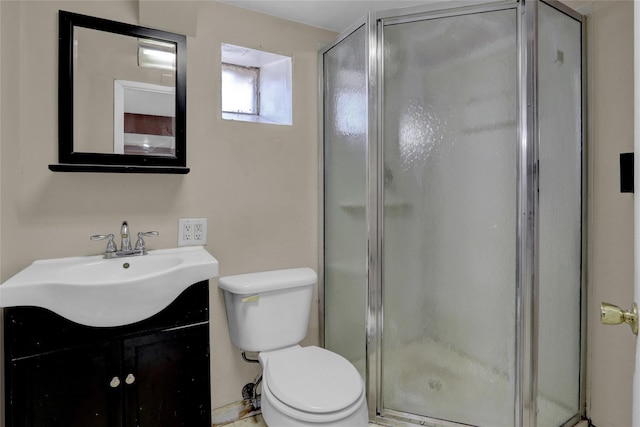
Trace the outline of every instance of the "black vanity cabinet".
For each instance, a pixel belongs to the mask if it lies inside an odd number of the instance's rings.
[[[211,427],[210,392],[208,282],[204,281],[191,286],[163,311],[148,319],[135,324],[118,327],[98,328],[83,326],[63,318],[47,310],[34,307],[18,307],[5,309],[5,351],[6,427]]]

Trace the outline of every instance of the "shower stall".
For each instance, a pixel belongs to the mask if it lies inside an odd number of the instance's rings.
[[[584,24],[582,16],[557,1],[525,0],[492,2],[446,2],[370,14],[319,52],[321,113],[320,288],[323,345],[352,361],[365,379],[371,420],[394,426],[560,427],[575,424],[584,413],[584,209]]]

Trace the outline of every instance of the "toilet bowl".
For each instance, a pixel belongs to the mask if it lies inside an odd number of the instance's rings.
[[[358,371],[347,359],[330,351],[316,346],[302,347],[298,344],[306,335],[313,287],[318,279],[316,273],[309,267],[223,277],[219,279],[219,287],[224,290],[225,304],[231,339],[239,349],[259,353],[259,361],[263,369],[261,404],[263,418],[269,427],[297,427],[316,426],[339,427],[365,427],[368,422],[368,413],[364,383]]]
[[[259,357],[263,370],[262,400],[261,402],[263,417],[269,426],[291,426],[367,426],[368,416],[363,382],[357,370],[343,357],[324,349],[314,346],[304,347],[296,346],[290,348],[269,352],[260,353]]]

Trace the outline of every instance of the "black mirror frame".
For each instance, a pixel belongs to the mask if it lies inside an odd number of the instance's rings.
[[[58,135],[59,164],[48,165],[51,171],[160,173],[171,173],[184,174],[189,172],[186,161],[186,36],[168,32],[59,10],[59,41],[58,122],[59,126]],[[176,100],[175,119],[175,157],[171,157],[80,152],[74,150],[73,95],[74,80],[73,65],[73,27],[81,27],[139,38],[153,39],[176,44],[176,79],[175,96]]]

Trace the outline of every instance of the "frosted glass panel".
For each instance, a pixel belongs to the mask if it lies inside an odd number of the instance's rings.
[[[366,330],[365,322],[367,287],[367,235],[365,210],[367,189],[366,180],[367,159],[366,142],[367,110],[366,81],[365,31],[362,27],[324,54],[324,133],[325,181],[324,219],[325,235],[324,271],[325,277],[325,346],[349,359],[359,370],[363,378],[365,371]]]
[[[579,413],[581,273],[581,125],[581,23],[540,2],[538,23],[539,27],[539,81],[544,83],[539,86],[539,161],[540,165],[539,194],[539,359],[538,393],[538,427],[558,427]]]
[[[517,57],[516,12],[512,9],[392,25],[384,27],[384,198],[383,293],[384,315],[382,384],[384,409],[479,426],[493,427],[514,426],[516,259],[516,167],[517,163],[516,100]]]
[[[256,90],[258,77],[258,69],[245,67],[228,64],[222,64],[222,82],[221,86],[222,94],[222,111],[227,112],[249,114],[257,114]]]

